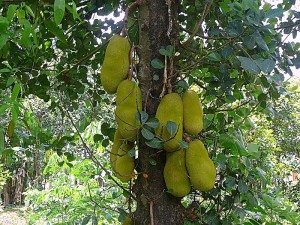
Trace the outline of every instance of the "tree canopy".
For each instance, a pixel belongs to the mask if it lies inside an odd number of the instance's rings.
[[[299,209],[299,182],[290,179],[292,173],[299,173],[299,82],[291,69],[300,69],[300,44],[287,38],[291,37],[296,40],[300,26],[300,12],[295,9],[296,0],[283,0],[277,4],[255,0],[218,0],[214,1],[184,0],[146,0],[100,1],[66,0],[16,1],[0,0],[0,185],[3,185],[4,204],[27,203],[32,215],[32,223],[44,219],[56,224],[108,224],[132,220],[134,224],[253,224],[298,224],[300,220]],[[214,187],[210,192],[201,192],[193,188],[189,195],[179,198],[172,196],[172,190],[167,190],[163,176],[166,154],[162,147],[164,141],[158,138],[154,131],[160,122],[155,118],[157,108],[163,96],[172,91],[181,95],[188,89],[195,90],[202,104],[204,113],[204,129],[197,135],[185,135],[179,146],[185,150],[190,139],[202,140],[218,171]],[[135,177],[128,183],[121,182],[112,171],[109,159],[117,126],[114,117],[116,102],[115,95],[108,94],[102,87],[100,76],[107,45],[114,34],[120,34],[128,38],[131,46],[130,59],[130,74],[141,89],[143,105],[136,118],[139,122],[138,139],[128,155],[135,159]],[[174,124],[170,123],[168,130],[173,129]]]

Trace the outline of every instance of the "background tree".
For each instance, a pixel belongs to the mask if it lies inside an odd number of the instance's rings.
[[[278,154],[273,147],[265,151],[265,146],[280,147],[282,152],[298,157],[298,149],[288,145],[299,141],[282,135],[262,138],[256,136],[271,129],[287,134],[284,126],[279,126],[276,112],[285,110],[276,105],[277,98],[286,93],[284,82],[285,76],[292,76],[291,66],[299,67],[299,44],[286,42],[286,36],[297,37],[300,14],[292,8],[296,1],[285,1],[277,5],[252,0],[194,1],[139,0],[135,1],[104,1],[57,0],[53,1],[28,1],[24,2],[2,1],[0,13],[0,84],[1,90],[0,107],[1,125],[0,146],[4,165],[12,171],[23,170],[26,161],[28,171],[26,178],[32,177],[21,184],[35,184],[36,192],[28,192],[28,198],[39,203],[41,212],[47,208],[45,196],[52,196],[51,204],[58,206],[51,212],[56,223],[62,222],[54,216],[64,211],[64,221],[87,223],[91,219],[95,225],[97,220],[114,221],[107,213],[101,213],[104,209],[114,214],[115,205],[106,196],[104,202],[97,194],[97,185],[106,193],[112,193],[112,199],[123,194],[116,202],[120,221],[124,221],[127,212],[136,224],[262,224],[277,224],[286,221],[296,224],[300,216],[294,211],[296,207],[271,187],[278,184],[271,180],[273,168],[265,162],[277,163]],[[128,185],[121,184],[110,171],[107,158],[115,130],[115,124],[113,119],[114,97],[105,93],[100,84],[99,71],[103,61],[106,44],[113,34],[120,33],[122,29],[126,31],[131,44],[136,46],[134,58],[135,65],[134,78],[138,81],[143,97],[143,117],[144,123],[153,118],[161,97],[169,90],[180,93],[189,88],[196,90],[204,107],[205,117],[205,129],[196,137],[204,141],[217,168],[218,174],[214,189],[206,194],[194,190],[184,199],[173,197],[166,189],[163,177],[163,170],[166,158],[165,152],[159,148],[160,142],[142,132],[138,141],[138,157],[136,161],[137,178]],[[84,187],[88,194],[76,194],[77,189],[66,191],[55,189],[60,193],[56,198],[54,189],[43,190],[43,179],[62,188],[70,178],[70,173],[76,177],[72,184]],[[86,203],[72,218],[69,214],[76,208],[75,194]],[[261,131],[256,131],[256,126],[261,126],[260,121],[252,118],[272,120],[272,125],[263,127]],[[77,162],[86,162],[92,169],[86,172]],[[124,19],[117,23],[111,16],[122,17],[125,11]],[[284,183],[283,174],[279,175],[279,185]],[[67,176],[56,177],[58,170]],[[6,161],[8,152],[11,164]],[[78,170],[84,173],[86,177],[79,175]],[[66,182],[56,182],[63,177]],[[61,203],[61,199],[72,201]],[[147,127],[142,124],[141,130]],[[34,196],[44,196],[39,199]],[[42,174],[46,162],[47,166]]]

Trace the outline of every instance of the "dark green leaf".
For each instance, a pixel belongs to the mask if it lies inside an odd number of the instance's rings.
[[[93,137],[94,142],[96,143],[102,140],[103,140],[103,136],[100,134],[95,134]]]
[[[248,188],[246,184],[243,180],[240,180],[238,184],[238,189],[241,194],[243,194],[248,192]]]
[[[151,66],[157,69],[163,69],[164,68],[164,64],[162,63],[160,59],[156,58],[151,61]]]
[[[127,152],[127,155],[130,157],[135,157],[135,151],[136,153],[135,148],[133,148],[131,149]]]
[[[146,145],[152,148],[159,149],[161,149],[163,146],[163,142],[160,140],[156,138],[151,139],[153,140],[147,141],[146,140]]]
[[[260,73],[260,69],[259,68],[255,62],[255,61],[251,59],[246,57],[239,56],[237,57],[238,59],[241,63],[241,67],[247,71],[255,75],[259,74]]]
[[[212,53],[208,55],[208,59],[212,61],[220,61],[221,59],[221,55],[219,53],[215,52],[213,53]]]
[[[60,24],[64,16],[65,10],[65,0],[55,0],[54,3],[54,16],[55,22],[58,26]]]
[[[189,89],[189,85],[188,84],[185,80],[180,80],[177,84],[177,85],[185,90]]]
[[[149,119],[145,124],[146,125],[154,129],[159,127],[159,120],[156,118],[153,117]]]
[[[144,138],[148,140],[152,140],[154,138],[154,134],[150,131],[147,129],[143,128],[141,131],[141,133]]]
[[[155,161],[153,158],[149,158],[148,160],[150,164],[154,166],[157,165],[156,159]]]
[[[3,153],[5,147],[4,142],[5,144],[4,135],[4,131],[1,127],[0,130],[0,152],[2,155],[2,151]]]
[[[88,224],[89,220],[90,222],[91,216],[92,215],[87,215],[89,216],[86,216],[83,220],[81,224],[84,225]]]
[[[257,32],[255,35],[255,41],[260,48],[266,51],[269,51],[269,49],[266,43],[261,35]]]
[[[45,20],[45,25],[49,30],[52,33],[57,37],[58,37],[58,38],[62,43],[67,44],[67,39],[62,30],[59,28],[57,26],[52,20]]]
[[[175,122],[171,121],[167,121],[166,126],[167,131],[172,137],[175,133],[176,135],[177,129],[177,124]]]
[[[148,120],[149,116],[145,111],[142,111],[140,114],[141,119],[141,123],[143,124]]]
[[[181,149],[187,149],[188,147],[188,143],[182,140],[178,141],[179,144]]]
[[[265,61],[264,59],[260,65],[260,69],[264,72],[266,73],[270,73],[274,70],[275,66],[275,61],[270,59],[266,59]]]
[[[167,50],[162,48],[162,49],[159,50],[159,53],[162,55],[166,56],[171,57],[171,55]]]
[[[92,217],[92,225],[98,225],[98,220],[96,216],[94,214]]]
[[[0,115],[4,113],[9,107],[9,105],[4,104],[0,106]]]
[[[265,17],[268,18],[273,18],[277,17],[281,18],[283,15],[283,9],[281,8],[274,8],[276,9],[271,9],[266,12],[265,13]]]

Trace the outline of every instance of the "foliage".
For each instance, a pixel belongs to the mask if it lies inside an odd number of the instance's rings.
[[[217,182],[214,189],[208,193],[193,192],[181,202],[187,207],[196,202],[196,210],[184,224],[297,224],[299,220],[299,196],[295,194],[299,189],[299,183],[291,186],[288,180],[290,172],[299,171],[299,86],[285,85],[285,79],[292,75],[291,67],[300,68],[299,43],[287,42],[285,36],[297,37],[300,13],[292,9],[295,2],[286,0],[277,5],[259,1],[245,0],[193,1],[181,0],[179,10],[177,32],[178,39],[169,45],[160,47],[159,57],[151,59],[148,65],[160,71],[165,68],[164,59],[176,68],[173,87],[179,94],[190,87],[199,93],[205,112],[204,130],[199,136],[205,143],[218,170]],[[104,93],[99,81],[99,66],[103,61],[106,44],[112,35],[121,31],[124,21],[116,22],[111,16],[118,17],[132,1],[85,1],[75,0],[31,1],[1,5],[0,12],[0,146],[3,168],[16,172],[26,161],[28,176],[26,201],[34,214],[32,218],[33,223],[40,218],[56,223],[83,224],[90,220],[106,223],[116,223],[118,215],[121,222],[126,213],[131,211],[132,203],[126,187],[118,186],[110,175],[107,157],[116,127],[111,118],[114,107],[114,98]],[[155,136],[154,131],[159,125],[158,121],[143,111],[137,116],[141,122],[141,134],[148,146],[158,149],[162,148],[162,141]],[[139,40],[138,19],[136,11],[132,9],[127,23],[130,42],[138,44]],[[170,120],[166,128],[172,133],[176,128]],[[156,161],[149,157],[148,162],[155,167]],[[186,149],[187,142],[181,142],[180,146]],[[124,196],[130,198],[124,204]],[[45,188],[46,183],[52,186]]]

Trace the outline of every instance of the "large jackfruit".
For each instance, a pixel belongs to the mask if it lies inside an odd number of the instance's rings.
[[[167,187],[170,192],[173,196],[180,197],[184,197],[190,192],[191,186],[186,168],[185,161],[185,150],[180,150],[171,153],[167,153],[169,154],[167,158],[164,170],[164,179]]]
[[[118,151],[118,150],[123,143],[124,142],[124,138],[121,135],[118,129],[116,129],[114,137],[114,140],[110,154],[110,163],[113,170],[114,171],[115,171],[115,167],[117,159]]]
[[[186,151],[186,166],[188,173],[189,174],[191,183],[194,188],[200,191],[208,191],[212,189],[214,185],[216,176],[216,170],[214,164],[210,158],[209,157],[206,149],[203,143],[199,140],[195,140],[190,142],[189,141],[188,148]]]
[[[133,145],[129,144],[123,144],[119,147],[118,152],[118,154],[115,167],[116,176],[123,182],[127,182],[131,180],[134,176],[134,157],[130,157],[127,152],[133,148]]]
[[[183,126],[185,131],[190,134],[195,135],[199,133],[203,128],[203,111],[201,103],[198,96],[196,92],[192,90],[186,90],[182,97],[183,103]]]
[[[142,95],[140,89],[134,81],[124,80],[120,84],[117,90],[116,102],[117,104],[115,112],[115,118],[118,125],[119,131],[121,135],[125,140],[133,142],[136,141],[139,127],[139,123],[136,120],[136,116],[137,112],[141,112],[142,108]]]
[[[182,140],[183,129],[182,124],[183,126],[183,105],[182,100],[179,94],[175,93],[171,93],[166,95],[162,98],[162,99],[159,105],[156,113],[156,117],[159,121],[160,123],[159,127],[155,130],[156,135],[160,137],[165,141],[164,145],[164,149],[168,152],[172,152],[180,149],[180,145],[179,145],[178,141]],[[171,135],[168,131],[167,127],[167,123],[168,121],[172,121],[173,122],[177,125],[177,128]]]
[[[101,71],[100,77],[102,85],[105,90],[106,91],[111,94],[115,93],[120,82],[126,79],[129,68],[129,55],[131,46],[127,38],[123,37],[119,35],[114,35],[110,40],[106,49],[105,56],[102,66]]]

